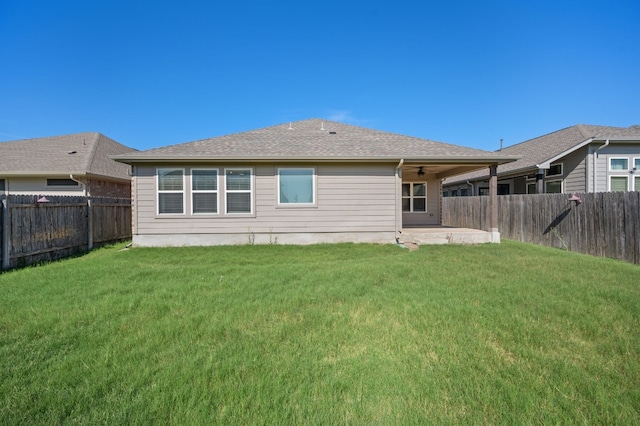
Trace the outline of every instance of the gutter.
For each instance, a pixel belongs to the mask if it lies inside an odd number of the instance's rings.
[[[610,144],[610,139],[606,139],[604,144],[595,149],[593,153],[593,171],[592,169],[593,177],[593,192],[596,192],[597,180],[597,172],[596,174],[597,161],[598,151],[606,147]]]
[[[76,182],[81,185],[82,185],[84,193],[85,196],[89,196],[86,183],[82,182],[82,181],[75,178],[73,174],[70,174],[69,176],[71,180],[75,181]]]
[[[280,157],[268,156],[249,156],[245,157],[231,156],[192,156],[188,155],[178,156],[166,156],[161,156],[130,157],[124,156],[109,156],[109,158],[115,161],[128,164],[137,163],[157,163],[161,162],[174,163],[185,163],[209,161],[226,162],[307,162],[311,161],[316,162],[385,162],[396,161],[397,157],[371,156],[354,157],[324,156],[284,156]],[[426,164],[457,165],[480,164],[480,165],[498,163],[502,164],[515,161],[521,158],[520,156],[493,156],[489,157],[477,156],[446,156],[436,157],[424,156],[422,157],[411,157],[408,161]]]

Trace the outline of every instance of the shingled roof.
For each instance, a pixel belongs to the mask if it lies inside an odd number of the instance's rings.
[[[518,160],[507,164],[503,164],[498,167],[498,175],[516,174],[530,170],[537,170],[539,165],[554,161],[560,156],[564,156],[590,142],[607,140],[616,141],[640,141],[640,126],[632,126],[627,128],[579,124],[513,145],[496,152],[505,155],[517,155],[522,157]],[[446,179],[444,183],[451,184],[473,179],[488,177],[488,173],[482,170]]]
[[[353,160],[388,161],[400,159],[425,162],[462,161],[484,163],[490,162],[501,163],[515,159],[502,153],[496,153],[387,132],[316,118],[306,120],[282,124],[255,130],[127,154],[111,157],[119,161],[130,163],[157,161],[241,160],[267,161],[286,160],[319,160],[336,161]]]
[[[133,152],[132,148],[127,147],[97,132],[92,132],[12,141],[0,143],[0,176],[47,176],[58,175],[99,176],[118,179],[129,180],[127,165],[110,160],[109,155],[123,154]]]

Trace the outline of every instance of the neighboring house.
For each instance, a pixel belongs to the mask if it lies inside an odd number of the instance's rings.
[[[299,244],[325,242],[394,242],[405,226],[440,225],[441,183],[443,178],[476,169],[493,167],[516,158],[500,153],[494,153],[318,119],[310,119],[256,130],[111,157],[133,166],[133,243],[140,246],[237,244],[246,243],[288,243]]]
[[[498,166],[498,194],[559,193],[622,191],[640,191],[640,126],[632,126],[627,128],[587,125],[576,125],[508,147],[496,152],[505,155],[520,155],[521,160]],[[484,195],[488,193],[488,173],[482,170],[446,179],[443,183],[443,196]]]
[[[104,196],[130,198],[131,194],[130,166],[112,160],[108,156],[133,152],[134,150],[119,143],[99,133],[80,133],[69,135],[0,142],[0,194],[69,195]]]

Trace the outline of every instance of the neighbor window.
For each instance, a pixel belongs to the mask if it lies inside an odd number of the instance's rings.
[[[5,181],[4,179],[0,179],[0,192],[4,192],[5,188]]]
[[[278,168],[278,204],[285,205],[313,205],[315,202],[314,184],[315,172],[314,168]]]
[[[634,168],[636,172],[640,172],[640,158],[634,158]]]
[[[545,182],[545,193],[562,193],[562,181],[558,180],[554,180],[556,181],[549,181]]]
[[[426,183],[402,183],[402,208],[403,212],[426,212]]]
[[[628,170],[628,161],[630,161],[626,158],[610,158],[610,165],[609,170],[612,171],[624,171]]]
[[[536,183],[527,183],[527,194],[536,194]]]
[[[555,164],[550,166],[550,168],[545,171],[545,175],[548,176],[561,176],[563,173],[563,167],[562,163],[558,163],[560,164]]]
[[[628,177],[626,176],[610,176],[610,191],[614,192],[617,191],[627,191],[628,189]]]
[[[252,170],[245,168],[234,168],[232,169],[225,169],[226,191],[225,190],[226,200],[226,213],[252,213]]]
[[[634,190],[636,191],[640,191],[640,176],[635,176],[634,179]]]
[[[78,186],[79,184],[78,182],[71,179],[59,179],[56,178],[52,179],[47,179],[47,186]]]
[[[191,174],[192,183],[191,187],[192,197],[192,210],[193,214],[214,214],[218,212],[218,169],[192,169]]]
[[[184,169],[157,169],[158,210],[158,214],[184,214]]]

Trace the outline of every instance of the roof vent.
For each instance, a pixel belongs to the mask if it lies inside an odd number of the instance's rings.
[[[337,134],[337,132],[333,131],[329,131],[329,134]]]
[[[78,152],[75,150],[71,150],[73,151],[68,151],[68,154],[74,154]]]

